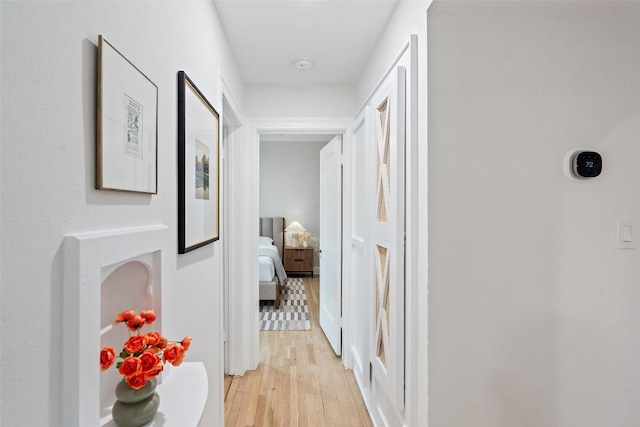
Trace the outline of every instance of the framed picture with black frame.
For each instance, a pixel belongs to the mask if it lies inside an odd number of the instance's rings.
[[[96,145],[96,189],[121,191],[152,194],[157,194],[157,136],[158,88],[153,82],[101,35],[99,35],[98,44],[97,134]]]
[[[178,71],[178,253],[183,254],[213,242],[219,239],[219,115],[215,109],[184,71]]]

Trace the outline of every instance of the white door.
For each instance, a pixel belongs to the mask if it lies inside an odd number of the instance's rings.
[[[341,351],[342,281],[341,283],[342,262],[342,136],[336,136],[320,151],[320,228],[319,251],[320,259],[319,322],[336,355],[340,355]]]
[[[374,203],[372,207],[370,253],[372,257],[374,270],[372,286],[374,290],[374,334],[370,356],[373,380],[374,396],[385,397],[375,400],[391,402],[394,411],[390,411],[388,404],[378,408],[387,420],[397,419],[399,413],[404,407],[405,364],[404,359],[405,315],[404,284],[405,253],[404,249],[405,219],[405,154],[405,67],[397,67],[386,79],[372,99],[373,124],[375,128],[371,144],[374,166],[371,179],[374,183]]]

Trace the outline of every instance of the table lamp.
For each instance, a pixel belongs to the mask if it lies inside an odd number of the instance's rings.
[[[306,230],[298,221],[294,221],[284,229],[285,232],[292,233],[305,232]],[[290,234],[292,245],[296,247],[299,246],[299,241],[296,234],[295,238]]]

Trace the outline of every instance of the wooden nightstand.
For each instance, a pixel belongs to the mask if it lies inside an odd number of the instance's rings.
[[[287,272],[310,272],[313,278],[313,259],[314,249],[311,247],[284,247],[284,267]]]

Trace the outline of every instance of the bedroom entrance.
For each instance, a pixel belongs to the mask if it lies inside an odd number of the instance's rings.
[[[322,213],[320,208],[323,204],[321,174],[323,168],[322,153],[336,139],[340,150],[342,136],[334,133],[326,133],[284,132],[260,134],[259,151],[259,218],[283,218],[283,223],[267,221],[267,229],[279,233],[278,228],[282,225],[282,235],[273,236],[284,268],[289,275],[296,274],[313,277],[321,272],[321,265],[331,264],[333,271],[326,274],[339,279],[339,262],[326,262],[341,250],[333,246],[341,244],[340,228],[335,228],[335,220],[321,226]],[[263,300],[273,292],[265,285],[273,281],[268,278],[276,275],[271,260],[260,257],[262,263],[258,268],[260,285],[259,294]],[[341,190],[332,187],[332,194],[339,194]]]
[[[366,421],[353,420],[355,425],[370,425],[369,417],[352,371],[345,369],[340,355],[342,311],[340,302],[342,235],[342,144],[352,122],[311,123],[306,129],[301,123],[253,123],[258,158],[257,167],[258,211],[260,219],[282,217],[288,230],[281,254],[283,259],[292,252],[296,254],[311,251],[313,267],[300,268],[287,264],[290,285],[301,286],[305,291],[309,316],[310,330],[255,330],[259,361],[257,369],[248,371],[241,377],[236,377],[228,386],[225,403],[225,425],[248,425],[269,419],[277,425],[295,425],[293,418],[305,425],[309,415],[315,419],[327,421],[319,425],[337,425],[340,419],[348,419],[359,412],[354,409],[360,405]],[[336,314],[332,320],[336,328],[336,350],[331,345],[320,325],[323,317],[320,304],[323,298],[321,283],[324,277],[334,276],[332,293],[324,291],[335,303],[330,312]],[[330,226],[321,226],[321,187],[335,199],[329,221]],[[333,273],[323,273],[324,267],[320,263],[320,254],[337,254],[338,260],[332,265]],[[330,187],[321,185],[321,171],[323,163],[336,174]],[[331,152],[332,161],[320,154],[332,140],[336,141]],[[287,400],[279,406],[276,402],[284,396]],[[331,232],[331,237],[324,236],[324,231]],[[268,300],[274,307],[278,303]]]
[[[280,278],[281,274],[273,267],[274,261],[269,249],[277,248],[284,268],[289,275],[295,274],[314,275],[320,273],[320,324],[336,355],[341,355],[342,307],[342,157],[344,135],[332,133],[297,133],[280,132],[260,134],[259,151],[259,211],[261,228],[273,234],[262,235],[261,240],[267,240],[267,247],[259,247],[259,275],[260,323],[262,328],[287,328],[286,325],[271,323],[286,318],[297,318],[298,314],[289,312],[288,303],[282,304],[281,293],[286,296],[292,292]],[[265,305],[264,300],[273,301],[272,305]]]

